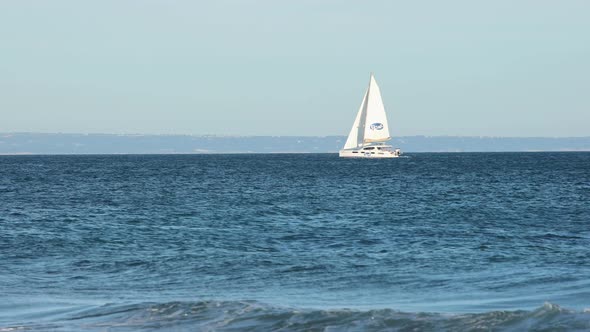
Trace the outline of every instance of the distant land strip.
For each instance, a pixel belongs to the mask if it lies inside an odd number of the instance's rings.
[[[98,134],[36,133],[0,133],[0,154],[7,155],[30,154],[196,154],[219,153],[336,153],[344,144],[346,136],[206,136],[178,135]],[[463,136],[404,136],[393,138],[390,144],[401,149],[405,152],[512,152],[539,151],[590,151],[590,136],[586,137],[485,137]]]

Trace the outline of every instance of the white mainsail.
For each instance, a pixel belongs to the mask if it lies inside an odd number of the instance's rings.
[[[344,149],[354,149],[366,143],[383,142],[390,139],[387,119],[379,88],[374,78],[373,74],[371,74],[369,85],[362,102],[344,147]]]
[[[380,90],[372,74],[369,85],[366,112],[366,117],[364,129],[364,143],[375,142],[381,142],[389,140],[390,136],[388,127],[388,123],[381,95]]]

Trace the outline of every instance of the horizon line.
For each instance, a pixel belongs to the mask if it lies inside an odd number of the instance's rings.
[[[272,135],[268,134],[264,135],[248,135],[230,134],[226,135],[214,134],[183,134],[179,133],[175,134],[171,133],[117,133],[95,132],[88,133],[76,132],[28,132],[24,131],[6,132],[0,131],[0,135],[21,135],[25,134],[46,135],[75,135],[88,136],[92,135],[127,136],[178,136],[201,137],[235,138],[262,137],[307,137],[311,138],[324,137],[346,137],[346,135]],[[550,138],[554,139],[577,138],[590,138],[590,135],[584,136],[506,136],[484,135],[433,135],[415,134],[413,135],[404,135],[391,137],[393,138],[391,139],[409,137],[451,137],[474,138],[514,138],[518,139],[529,138]]]

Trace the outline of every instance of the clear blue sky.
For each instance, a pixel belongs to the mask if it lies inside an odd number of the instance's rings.
[[[0,132],[149,133],[239,135],[347,135],[372,71],[380,84],[393,135],[578,136],[590,136],[590,0],[401,1],[273,0],[157,1],[141,0],[62,1],[0,0]]]

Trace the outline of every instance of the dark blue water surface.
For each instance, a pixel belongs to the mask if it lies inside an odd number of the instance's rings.
[[[66,331],[199,330],[462,330],[479,329],[512,330],[541,329],[590,330],[590,153],[443,153],[439,154],[411,154],[404,158],[384,160],[341,159],[332,154],[236,155],[0,156],[0,332],[22,329]]]

